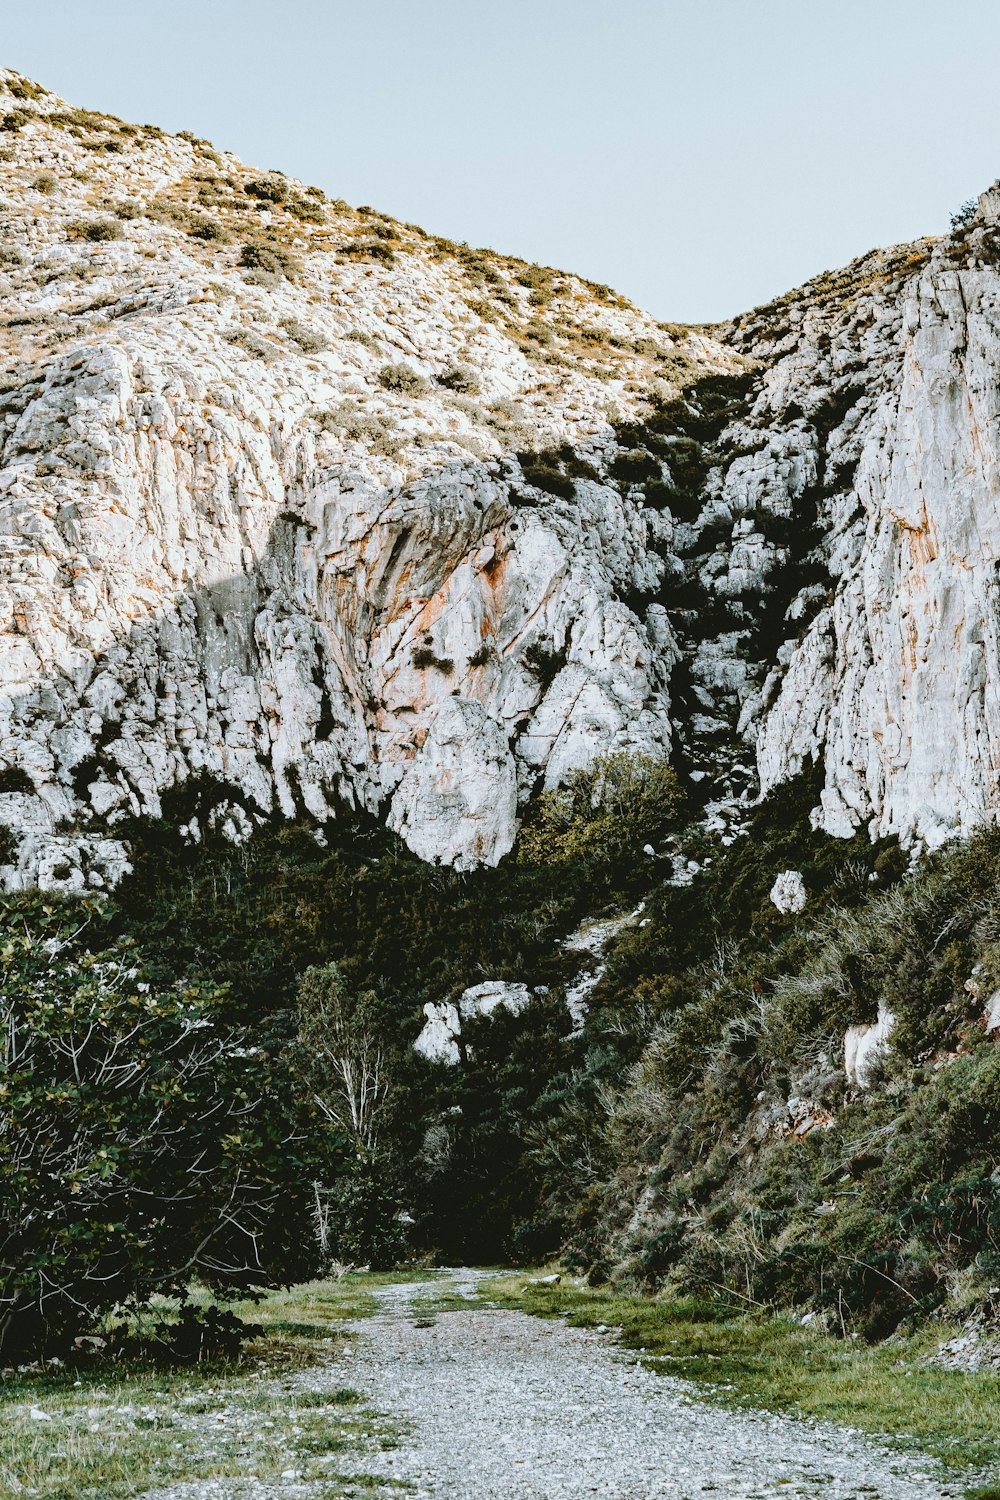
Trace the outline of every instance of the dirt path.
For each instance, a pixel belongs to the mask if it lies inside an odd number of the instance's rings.
[[[859,1434],[763,1413],[736,1412],[704,1403],[686,1383],[652,1372],[600,1334],[481,1305],[422,1315],[420,1304],[447,1291],[475,1295],[475,1273],[455,1272],[448,1280],[388,1287],[379,1292],[380,1314],[357,1325],[360,1336],[350,1355],[351,1381],[376,1406],[404,1419],[408,1429],[398,1450],[378,1456],[377,1472],[413,1484],[415,1496],[447,1500],[529,1499],[566,1500],[594,1496],[607,1500],[679,1500],[714,1495],[720,1500],[768,1497],[876,1500],[929,1500],[949,1493],[931,1464],[895,1454]]]
[[[852,1430],[708,1404],[684,1381],[658,1374],[615,1346],[612,1333],[578,1329],[475,1301],[478,1273],[454,1270],[437,1279],[378,1288],[378,1313],[352,1325],[357,1336],[330,1366],[301,1371],[295,1382],[313,1393],[344,1384],[359,1390],[371,1407],[401,1424],[398,1447],[336,1453],[336,1473],[358,1480],[335,1492],[434,1500],[766,1500],[934,1500],[963,1493],[964,1486],[948,1487],[931,1461],[901,1455]],[[331,1489],[291,1472],[274,1481],[201,1481],[154,1492],[159,1500],[317,1500]],[[440,1300],[469,1302],[435,1311]]]

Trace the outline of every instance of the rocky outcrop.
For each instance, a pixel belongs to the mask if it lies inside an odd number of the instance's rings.
[[[127,866],[127,819],[160,814],[164,791],[197,777],[214,786],[215,818],[243,825],[273,813],[325,822],[346,805],[381,814],[423,858],[465,866],[498,860],[512,847],[518,808],[539,780],[552,784],[606,749],[669,752],[673,629],[656,594],[665,572],[662,520],[608,474],[616,421],[637,410],[657,371],[729,367],[735,358],[703,336],[672,335],[603,288],[460,248],[316,195],[275,175],[259,180],[203,143],[134,130],[36,93],[9,139],[1,278],[5,323],[0,391],[0,537],[6,580],[0,599],[0,819],[10,832],[0,849],[3,881],[77,889],[113,884]]]
[[[491,1017],[498,1009],[518,1016],[531,1002],[533,994],[524,984],[493,980],[467,988],[456,1002],[429,1002],[424,1005],[425,1023],[414,1044],[414,1049],[429,1061],[454,1066],[460,1064],[467,1052],[463,1036],[463,1023]]]
[[[762,791],[778,784],[813,758],[825,764],[825,786],[816,820],[831,833],[846,834],[858,826],[930,845],[996,816],[1000,669],[998,649],[998,455],[1000,451],[1000,282],[994,233],[983,212],[951,238],[898,252],[889,275],[870,265],[850,299],[831,317],[804,317],[792,348],[771,367],[767,410],[808,408],[809,397],[829,381],[838,420],[819,454],[819,505],[827,579],[797,636],[779,649],[757,712],[744,720],[755,741]]]
[[[709,335],[659,324],[604,287],[434,238],[271,173],[263,177],[204,143],[72,109],[16,75],[0,73],[6,188],[0,228],[0,881],[77,889],[112,886],[128,866],[128,820],[159,815],[169,789],[198,781],[212,789],[201,812],[240,838],[263,816],[305,817],[320,827],[347,806],[382,816],[422,858],[466,866],[499,860],[511,847],[524,800],[611,749],[673,755],[707,799],[706,826],[726,840],[741,805],[818,760],[825,769],[818,824],[838,835],[860,826],[930,844],[997,814],[1000,692],[998,453],[1000,449],[1000,260],[993,189],[953,235],[873,254]]]

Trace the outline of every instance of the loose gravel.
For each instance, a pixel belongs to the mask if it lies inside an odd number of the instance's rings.
[[[365,1494],[414,1496],[418,1500],[583,1500],[696,1500],[710,1496],[722,1500],[933,1500],[963,1492],[949,1486],[933,1462],[901,1454],[854,1430],[708,1402],[696,1386],[659,1374],[614,1344],[614,1333],[580,1329],[476,1302],[477,1273],[460,1271],[438,1280],[379,1288],[377,1314],[354,1325],[358,1336],[326,1374],[331,1384],[348,1383],[375,1408],[401,1421],[399,1447],[374,1454],[338,1454],[338,1473],[382,1476],[385,1483]],[[321,1487],[289,1479],[244,1487],[209,1482],[158,1492],[167,1500],[295,1499],[321,1495]],[[441,1296],[468,1298],[469,1307],[433,1311]],[[315,1388],[320,1371],[310,1371],[309,1382]]]

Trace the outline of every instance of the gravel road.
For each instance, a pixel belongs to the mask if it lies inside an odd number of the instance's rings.
[[[603,1500],[676,1500],[713,1495],[722,1500],[777,1496],[829,1500],[929,1500],[950,1493],[929,1463],[900,1456],[857,1433],[762,1413],[729,1410],[700,1400],[688,1384],[645,1368],[604,1334],[481,1306],[420,1316],[420,1302],[448,1291],[475,1295],[475,1273],[451,1272],[449,1280],[387,1287],[380,1292],[380,1312],[356,1327],[361,1335],[350,1354],[350,1382],[379,1407],[403,1418],[409,1430],[398,1450],[378,1455],[377,1472],[412,1483],[415,1496],[447,1500],[567,1500],[595,1496]]]
[[[329,1370],[314,1369],[298,1377],[312,1389],[346,1382],[363,1393],[371,1406],[402,1421],[400,1446],[370,1454],[338,1454],[337,1470],[345,1475],[379,1475],[387,1482],[365,1495],[412,1495],[418,1500],[658,1500],[764,1500],[764,1496],[798,1500],[927,1500],[963,1493],[964,1486],[949,1487],[931,1461],[903,1456],[852,1430],[709,1404],[686,1382],[656,1373],[614,1344],[613,1331],[584,1330],[475,1302],[476,1272],[452,1271],[443,1278],[381,1288],[378,1314],[354,1324],[358,1337]],[[167,1500],[208,1500],[212,1497],[293,1500],[321,1495],[322,1487],[289,1479],[264,1486],[204,1483],[158,1492]],[[434,1312],[431,1302],[445,1295],[468,1297],[470,1306]]]

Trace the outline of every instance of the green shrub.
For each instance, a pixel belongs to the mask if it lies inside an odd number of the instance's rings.
[[[0,794],[13,793],[34,794],[35,788],[33,781],[22,768],[12,765],[0,766]]]
[[[458,365],[447,368],[438,378],[438,383],[445,388],[454,392],[464,394],[475,394],[479,392],[481,384],[479,377],[473,369],[467,365]]]
[[[517,456],[526,481],[533,486],[564,499],[572,499],[575,495],[575,480],[580,479],[596,480],[598,476],[592,465],[580,457],[568,443],[558,447],[520,452]]]
[[[12,96],[20,100],[30,100],[35,101],[47,96],[48,91],[28,78],[21,76],[14,76],[7,79],[5,86],[7,92]]]
[[[91,242],[102,242],[118,240],[124,238],[124,231],[120,222],[116,219],[99,219],[95,220],[72,220],[67,226],[67,232],[70,239]]]
[[[227,243],[230,237],[225,229],[214,220],[207,218],[201,218],[188,229],[192,237],[207,242]]]
[[[454,661],[450,658],[439,658],[431,646],[423,645],[414,648],[411,659],[414,667],[420,670],[433,669],[447,675],[454,671]]]
[[[377,261],[388,266],[395,264],[395,253],[392,247],[380,239],[357,239],[349,242],[340,247],[342,254]]]
[[[277,177],[267,177],[247,180],[243,185],[245,192],[252,197],[266,204],[282,204],[289,198],[289,187],[285,181]]]
[[[542,793],[530,808],[523,823],[518,844],[518,861],[539,865],[576,861],[589,865],[616,865],[624,858],[635,858],[646,844],[658,841],[677,824],[684,801],[677,776],[666,760],[617,752],[598,758],[590,769],[574,772],[564,788]]]
[[[399,1264],[407,1252],[403,1199],[394,1176],[385,1163],[366,1161],[351,1162],[322,1201],[329,1225],[325,1248],[328,1260],[355,1266],[366,1266],[375,1271],[388,1269]]]
[[[264,360],[272,357],[275,351],[272,345],[258,333],[251,329],[240,326],[228,330],[225,336],[227,341],[241,348],[252,357]]]
[[[397,394],[420,395],[427,393],[430,388],[429,382],[410,366],[404,363],[396,363],[384,366],[378,372],[378,383],[386,390]]]
[[[322,224],[327,222],[327,216],[319,203],[311,199],[296,196],[289,198],[286,206],[289,212],[293,214],[302,221],[313,223]]]
[[[365,414],[355,401],[346,400],[334,408],[321,411],[316,414],[316,419],[321,429],[343,440],[364,442],[375,452],[387,457],[394,457],[399,452],[400,444],[395,427],[389,419],[383,416]]]
[[[265,241],[255,241],[244,244],[239,257],[239,263],[242,267],[276,277],[292,278],[299,268],[293,255],[286,247],[275,241]]]
[[[294,318],[288,318],[282,319],[281,326],[291,341],[299,347],[304,353],[316,353],[328,348],[328,342],[324,337]]]
[[[294,1099],[294,1079],[284,1063],[224,1018],[226,994],[210,984],[158,988],[131,943],[110,937],[107,909],[94,902],[70,904],[14,897],[0,908],[0,1142],[0,1356],[6,1362],[61,1351],[115,1305],[140,1306],[157,1293],[185,1297],[191,1279],[198,1276],[222,1293],[301,1279],[315,1267],[315,1245],[310,1229],[314,1180],[331,1174],[341,1147]]]

